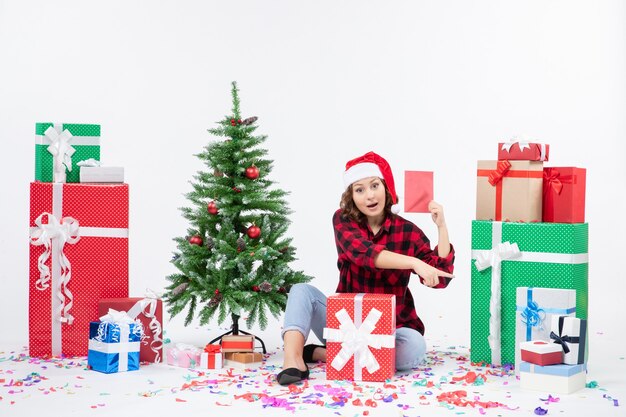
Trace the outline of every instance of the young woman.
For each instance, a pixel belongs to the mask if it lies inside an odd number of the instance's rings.
[[[438,229],[438,246],[432,250],[428,239],[420,229],[409,221],[397,215],[397,198],[391,168],[385,159],[372,151],[348,162],[344,174],[345,191],[341,197],[340,208],[332,217],[338,255],[339,283],[336,291],[342,293],[383,293],[396,295],[396,370],[407,370],[415,367],[425,358],[426,346],[424,338],[424,326],[417,314],[412,295],[408,288],[411,273],[418,274],[421,283],[429,287],[445,288],[453,277],[454,250],[450,244],[442,206],[432,200],[429,205],[432,218]],[[282,335],[284,343],[283,371],[277,375],[277,381],[282,385],[288,385],[309,378],[308,362],[326,361],[326,348],[319,345],[304,345],[311,330],[324,343],[322,335],[326,322],[326,296],[310,284],[297,284],[292,287],[289,293]]]

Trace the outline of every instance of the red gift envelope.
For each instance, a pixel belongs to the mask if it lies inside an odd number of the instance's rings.
[[[433,190],[433,172],[425,171],[405,171],[404,212],[425,213],[429,213],[428,206],[429,202],[433,200],[434,193]]]

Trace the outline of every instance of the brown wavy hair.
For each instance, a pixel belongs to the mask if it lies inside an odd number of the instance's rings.
[[[351,183],[343,193],[340,200],[340,209],[342,210],[341,215],[349,218],[360,223],[365,221],[366,217],[356,206],[352,197],[353,191],[353,186]],[[386,217],[392,215],[391,206],[393,205],[392,201],[392,197],[384,180],[381,177],[381,181],[385,188],[385,192],[386,198],[384,212]]]

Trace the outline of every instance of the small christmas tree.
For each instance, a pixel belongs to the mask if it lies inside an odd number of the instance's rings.
[[[194,190],[186,195],[193,206],[181,208],[183,215],[190,223],[187,236],[175,238],[177,246],[172,262],[179,271],[167,277],[171,282],[164,297],[172,317],[188,307],[185,326],[197,315],[201,324],[206,324],[217,312],[220,325],[230,314],[236,334],[238,317],[247,312],[246,323],[249,328],[257,321],[263,330],[267,324],[267,309],[276,319],[285,308],[288,291],[293,284],[310,281],[311,277],[292,270],[287,264],[295,259],[295,248],[291,245],[292,239],[284,237],[289,224],[287,216],[290,212],[285,199],[287,192],[272,188],[273,182],[267,178],[272,168],[271,160],[264,159],[268,152],[258,146],[266,140],[266,135],[255,135],[257,117],[241,118],[237,84],[232,82],[232,115],[218,122],[218,127],[208,130],[212,135],[227,139],[211,142],[198,156],[210,170],[198,172],[191,183]]]

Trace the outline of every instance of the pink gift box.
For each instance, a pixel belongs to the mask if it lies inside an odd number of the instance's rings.
[[[167,364],[170,365],[186,368],[196,368],[200,363],[202,350],[194,346],[185,344],[176,344],[175,347],[169,348],[167,351]]]

